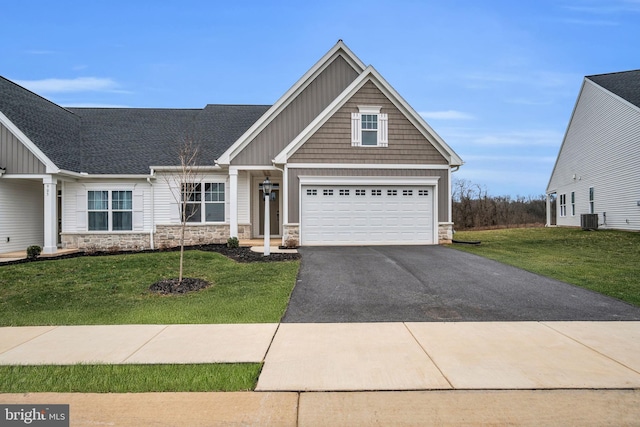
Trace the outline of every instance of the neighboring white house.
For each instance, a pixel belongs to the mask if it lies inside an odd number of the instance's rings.
[[[555,222],[559,226],[581,226],[581,214],[597,214],[599,228],[627,230],[640,230],[640,70],[631,71],[589,76],[585,78],[547,188],[547,226],[553,223],[551,204],[555,198],[556,208]]]
[[[180,186],[168,178],[179,165],[177,150],[187,140],[199,146],[201,181],[187,208],[198,213],[188,221],[187,244],[224,243],[229,237],[248,238],[262,237],[265,215],[261,184],[267,176],[275,186],[270,205],[270,228],[274,238],[299,240],[302,245],[433,244],[451,241],[451,174],[463,161],[373,68],[364,64],[340,40],[273,105],[211,105],[198,109],[63,108],[1,77],[0,81],[0,253],[24,250],[31,244],[43,245],[45,254],[56,252],[57,248],[138,249],[176,245],[180,219]]]

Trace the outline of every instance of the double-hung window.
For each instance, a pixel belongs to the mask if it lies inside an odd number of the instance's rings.
[[[205,183],[204,187],[205,195],[205,222],[223,222],[225,218],[225,183]]]
[[[560,194],[559,198],[560,212],[560,217],[565,217],[566,215],[566,194]]]
[[[575,216],[576,213],[575,208],[575,191],[572,191],[571,194],[571,215],[574,216]]]
[[[188,222],[224,222],[225,218],[225,183],[189,183],[182,186],[182,199],[184,210],[184,219]]]
[[[132,230],[133,205],[132,200],[132,191],[110,191],[102,190],[96,191],[88,191],[87,197],[88,205],[88,230],[93,231],[127,231]]]
[[[387,114],[381,113],[381,107],[367,106],[360,106],[358,113],[352,113],[352,123],[351,146],[376,147],[388,147],[388,118]]]

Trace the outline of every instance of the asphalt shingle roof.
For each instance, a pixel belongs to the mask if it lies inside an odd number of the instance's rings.
[[[606,74],[587,76],[586,78],[590,80],[609,91],[619,96],[634,105],[640,108],[640,70],[631,70],[633,71],[619,72]]]
[[[199,146],[198,164],[210,165],[247,130],[250,126],[271,107],[266,105],[208,105],[202,109],[93,108],[63,108],[0,76],[0,110],[21,130],[61,169],[94,174],[148,174],[151,166],[169,166],[178,164],[177,151],[185,141],[190,140]]]
[[[39,96],[0,76],[0,111],[15,125],[50,159],[61,169],[77,170],[79,166],[80,155],[78,142],[80,135],[80,119],[71,112]]]

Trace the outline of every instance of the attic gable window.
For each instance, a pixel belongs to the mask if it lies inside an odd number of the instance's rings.
[[[352,113],[352,132],[351,145],[355,147],[388,147],[388,114],[380,113],[381,107],[377,106],[358,106],[358,113]]]

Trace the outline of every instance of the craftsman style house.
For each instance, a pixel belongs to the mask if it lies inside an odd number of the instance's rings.
[[[585,226],[585,217],[590,217],[594,224],[586,224],[587,228],[597,227],[624,230],[640,230],[640,70],[589,76],[585,78],[547,188],[547,225],[555,223],[559,226]],[[556,204],[555,214],[553,219],[551,207],[554,199]]]
[[[200,177],[188,199],[189,219],[186,244],[222,243],[232,236],[242,239],[262,237],[265,214],[261,185],[267,176],[274,185],[270,198],[270,234],[278,240],[296,239],[301,245],[434,244],[451,241],[451,174],[463,161],[371,66],[366,66],[340,41],[273,105],[208,105],[202,109],[64,108],[0,77],[0,253],[22,250],[35,243],[44,247],[44,253],[53,253],[59,248],[134,249],[176,246],[181,214],[181,183],[170,180],[180,165],[177,155],[179,146],[189,140],[199,147],[198,172]]]

